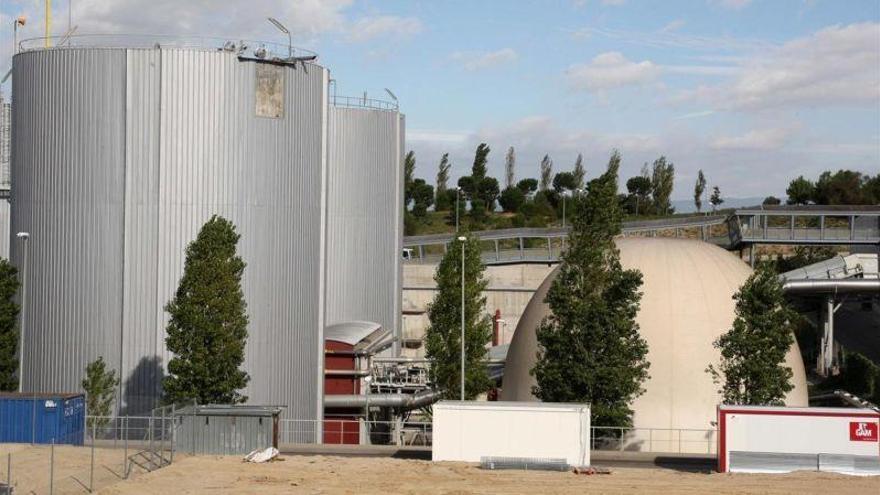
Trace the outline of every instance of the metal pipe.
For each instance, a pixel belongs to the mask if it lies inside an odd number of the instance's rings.
[[[794,280],[783,282],[783,291],[788,294],[830,293],[839,294],[845,294],[856,293],[869,294],[880,293],[880,279],[845,279],[841,280]]]
[[[391,407],[405,409],[413,409],[425,406],[433,403],[437,401],[441,398],[441,392],[433,390],[428,390],[412,394],[372,394],[368,397],[364,395],[325,395],[324,400],[324,408],[365,407],[368,401],[371,406],[386,407]]]
[[[345,370],[329,369],[325,369],[325,375],[330,376],[370,376],[370,370]]]

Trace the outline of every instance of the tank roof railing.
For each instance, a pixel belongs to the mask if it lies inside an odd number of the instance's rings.
[[[26,39],[19,43],[19,53],[33,51],[87,48],[126,49],[149,49],[172,48],[194,49],[210,51],[224,51],[236,53],[241,57],[280,62],[316,60],[317,56],[315,52],[286,44],[273,42],[232,38],[178,35],[134,34],[84,34],[80,35],[42,37]]]
[[[357,96],[343,96],[331,95],[330,100],[331,104],[336,107],[351,108],[361,108],[394,111],[399,111],[399,106],[397,102],[372,98],[368,98]]]

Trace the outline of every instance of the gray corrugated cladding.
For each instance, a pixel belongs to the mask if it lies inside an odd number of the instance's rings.
[[[327,280],[327,324],[355,320],[373,321],[398,334],[400,317],[402,225],[403,165],[404,119],[397,111],[336,107],[330,106],[329,183],[328,187]]]
[[[163,367],[169,357],[164,345],[166,316],[162,307],[172,296],[182,272],[185,248],[211,214],[221,214],[237,224],[241,237],[238,250],[247,263],[243,283],[250,321],[245,366],[252,379],[245,392],[253,403],[285,404],[288,417],[307,419],[320,415],[323,284],[326,163],[326,69],[310,64],[284,67],[284,113],[280,119],[255,117],[255,64],[225,52],[176,49],[82,49],[25,52],[15,57],[13,84],[15,96],[13,150],[13,231],[30,231],[24,390],[77,390],[86,363],[100,356],[122,370],[122,413],[139,413],[154,406]],[[20,267],[21,245],[14,243],[12,258]]]

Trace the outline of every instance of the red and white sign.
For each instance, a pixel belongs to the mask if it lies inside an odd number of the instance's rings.
[[[880,412],[868,409],[776,407],[720,405],[718,409],[718,421],[719,429],[718,468],[720,472],[742,471],[753,467],[730,466],[730,452],[747,455],[753,453],[801,456],[808,455],[838,455],[880,458]]]
[[[850,422],[849,428],[851,441],[874,442],[880,441],[880,434],[878,434],[878,424],[871,422]]]

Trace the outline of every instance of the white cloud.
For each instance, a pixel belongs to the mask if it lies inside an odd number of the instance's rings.
[[[518,52],[511,48],[503,48],[495,51],[485,52],[456,52],[451,55],[450,59],[461,64],[464,69],[469,71],[473,71],[495,67],[514,62],[519,58]]]
[[[388,15],[380,15],[361,18],[352,24],[349,28],[348,38],[352,41],[361,42],[382,36],[408,37],[422,32],[423,26],[420,20],[414,17],[404,17]]]
[[[738,136],[724,136],[714,139],[710,145],[712,149],[721,150],[769,150],[778,149],[786,143],[791,134],[791,130],[784,128],[772,128],[774,129],[754,130]]]
[[[643,85],[654,81],[660,76],[662,69],[651,61],[632,62],[619,52],[607,52],[597,55],[589,64],[577,64],[570,66],[566,73],[569,85],[576,90],[602,91],[633,85]]]
[[[78,0],[73,3],[73,23],[79,25],[79,33],[132,33],[205,34],[238,37],[268,36],[277,37],[280,33],[265,20],[270,16],[275,17],[291,30],[296,40],[308,40],[324,32],[340,30],[345,24],[344,11],[352,5],[352,0],[293,0],[281,3],[271,0],[251,0],[247,2],[217,2],[213,0],[152,0],[146,9],[143,0]],[[34,8],[32,18],[42,18],[41,8]]]
[[[718,51],[746,51],[755,52],[764,51],[776,46],[764,40],[749,38],[736,38],[728,36],[707,36],[681,33],[673,29],[662,28],[654,31],[632,31],[604,28],[585,27],[571,32],[570,37],[575,40],[585,40],[595,36],[609,39],[617,43],[623,43],[654,48],[663,48],[686,49],[717,52]],[[673,20],[672,27],[676,27]]]
[[[861,23],[844,26],[835,25],[821,30],[808,37],[793,40],[762,56],[743,62],[734,80],[730,83],[714,86],[703,86],[683,93],[680,98],[706,101],[720,108],[755,109],[790,106],[818,105],[831,106],[872,104],[877,105],[880,101],[880,23]]]
[[[682,28],[686,23],[683,19],[676,19],[671,21],[662,27],[659,31],[661,33],[667,33],[671,32],[676,31]]]
[[[752,0],[716,0],[714,3],[726,9],[733,10],[740,10],[746,7],[752,3]]]

